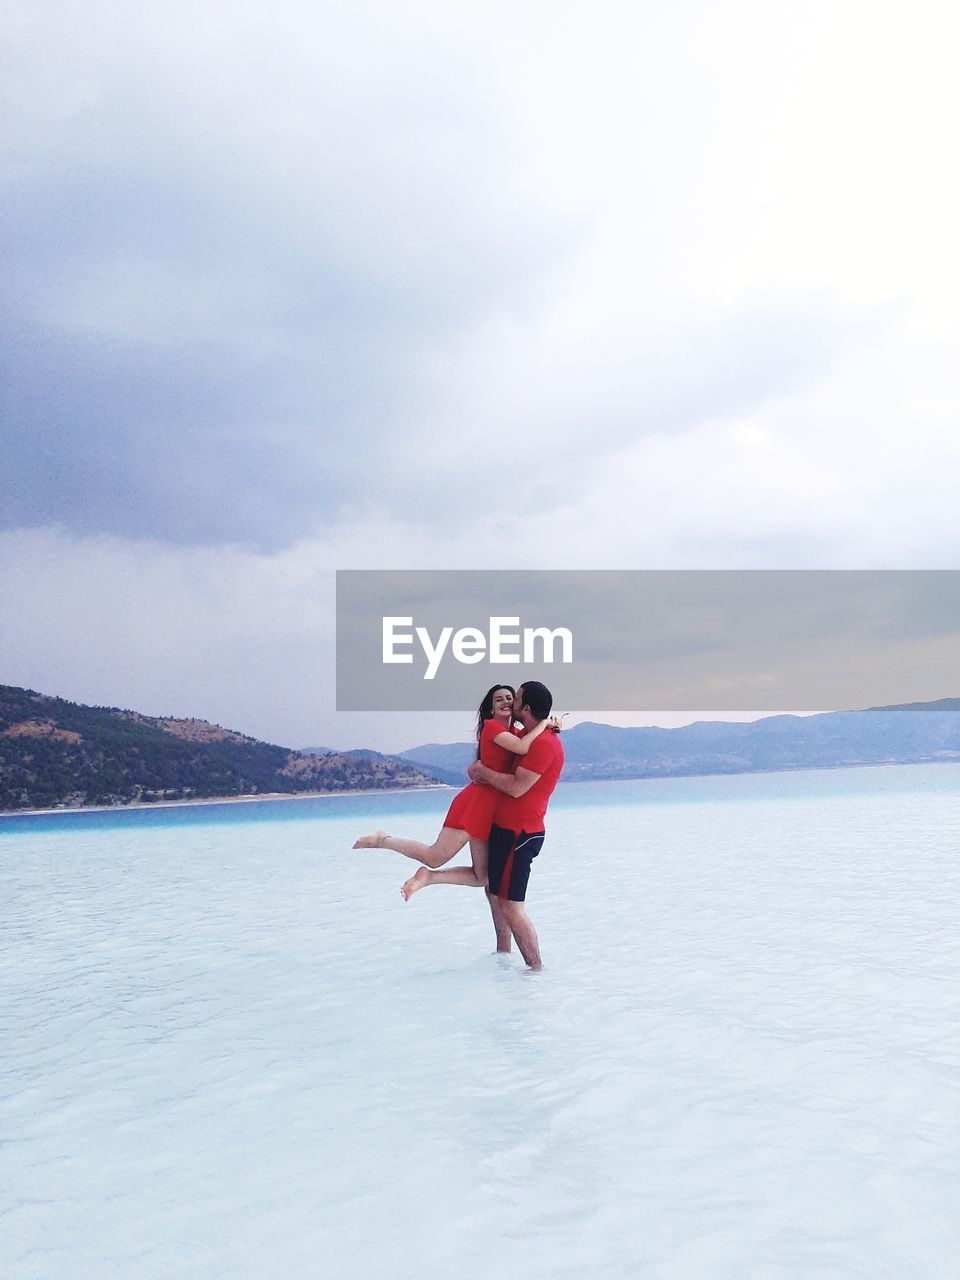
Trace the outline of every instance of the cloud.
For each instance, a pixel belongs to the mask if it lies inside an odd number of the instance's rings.
[[[863,6],[813,7],[802,23],[787,7],[683,5],[669,16],[619,4],[525,9],[303,5],[173,5],[162,14],[102,3],[21,8],[14,32],[6,175],[12,246],[5,363],[7,456],[0,505],[6,527],[42,525],[191,544],[238,541],[270,550],[328,530],[402,476],[411,514],[436,530],[458,509],[463,473],[496,467],[504,456],[542,460],[540,504],[560,487],[587,500],[628,443],[647,434],[696,438],[789,398],[801,404],[884,330],[953,326],[936,273],[956,200],[933,156],[945,91],[921,78],[915,43],[872,10],[868,56],[855,63]],[[914,195],[891,198],[890,157],[903,164]],[[892,67],[914,73],[909,101],[888,92]],[[914,236],[917,190],[927,193],[931,236]],[[924,131],[919,153],[904,131],[904,114]],[[488,502],[506,520],[510,501],[493,495]],[[843,168],[857,143],[855,173]]]
[[[310,732],[332,701],[333,586],[329,565],[318,549],[267,556],[238,547],[186,548],[106,537],[78,539],[59,532],[38,530],[0,534],[0,572],[8,598],[18,603],[0,618],[0,650],[4,655],[4,681],[88,703],[127,706],[152,714],[197,715],[290,745],[311,740]]]
[[[488,306],[523,291],[557,249],[560,236],[539,213],[535,222],[510,194],[517,158],[508,146],[490,145],[497,118],[456,48],[435,62],[407,36],[391,54],[348,22],[331,44],[326,22],[295,6],[289,12],[306,45],[281,44],[289,57],[255,58],[265,32],[253,12],[220,7],[231,28],[222,51],[210,32],[187,27],[187,38],[150,40],[141,17],[122,14],[104,49],[69,58],[69,28],[35,42],[54,47],[69,82],[61,100],[52,85],[34,85],[11,145],[31,146],[30,163],[15,168],[8,182],[14,245],[5,376],[11,465],[4,471],[3,509],[7,526],[58,522],[76,530],[194,542],[237,540],[276,547],[335,519],[342,497],[364,483],[357,442],[374,465],[380,446],[419,410],[422,355]],[[203,75],[205,52],[218,75]]]
[[[949,163],[960,93],[950,64],[958,20],[934,0],[904,10],[858,0],[641,6],[605,1],[554,6],[299,3],[142,6],[41,0],[11,7],[2,176],[7,213],[0,528],[5,528],[2,590],[20,609],[3,623],[8,678],[71,695],[201,713],[289,741],[307,738],[302,690],[315,675],[322,631],[301,633],[298,605],[331,596],[334,567],[951,567],[956,564],[957,340],[959,190]],[[69,601],[82,623],[65,629],[55,599]]]

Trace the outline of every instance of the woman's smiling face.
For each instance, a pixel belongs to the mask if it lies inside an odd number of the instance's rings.
[[[495,691],[493,697],[493,716],[498,719],[509,720],[512,711],[513,701],[513,695],[508,688],[500,688]]]

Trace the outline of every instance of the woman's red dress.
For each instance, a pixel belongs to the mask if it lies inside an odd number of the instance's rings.
[[[472,782],[457,794],[449,809],[442,826],[465,831],[473,838],[484,841],[488,839],[497,802],[500,792],[492,786]],[[510,727],[499,720],[492,718],[484,721],[480,739],[480,761],[494,771],[504,773],[512,772],[517,758],[516,754],[496,744],[494,740],[499,733],[512,731]]]

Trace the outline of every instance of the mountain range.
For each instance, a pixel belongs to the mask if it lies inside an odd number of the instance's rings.
[[[779,714],[748,723],[704,721],[677,728],[626,728],[586,721],[562,732],[566,758],[564,780],[666,777],[935,761],[960,761],[960,699],[945,699],[935,702],[801,716]],[[451,783],[461,783],[466,765],[476,756],[474,743],[428,744],[400,753],[401,757]]]
[[[0,809],[73,807],[278,793],[333,792],[418,786],[437,782],[433,773],[407,761],[369,751],[310,754],[267,743],[198,719],[150,717],[135,711],[83,705],[22,688],[0,685]]]
[[[152,717],[130,710],[86,706],[26,689],[0,685],[0,809],[67,807],[280,793],[330,792],[419,786],[442,782],[463,786],[466,767],[476,754],[474,743],[428,744],[391,756],[365,749],[339,753],[318,746],[297,751],[258,740],[199,719]],[[666,777],[936,761],[960,761],[960,698],[934,702],[802,716],[778,715],[747,723],[704,721],[677,728],[626,728],[585,721],[563,732],[566,781]]]

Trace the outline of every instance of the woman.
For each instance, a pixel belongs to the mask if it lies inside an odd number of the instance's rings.
[[[451,804],[438,837],[432,845],[401,837],[394,837],[381,830],[357,840],[353,848],[383,848],[395,851],[424,864],[423,868],[404,884],[401,891],[405,899],[429,881],[427,868],[436,869],[449,861],[470,841],[472,868],[458,868],[443,874],[447,882],[484,886],[487,873],[487,842],[499,793],[494,788],[471,782],[459,792]],[[488,690],[478,710],[477,731],[477,759],[497,772],[511,772],[517,759],[525,755],[534,739],[555,722],[545,720],[523,738],[511,731],[514,690],[510,686],[498,685]]]

